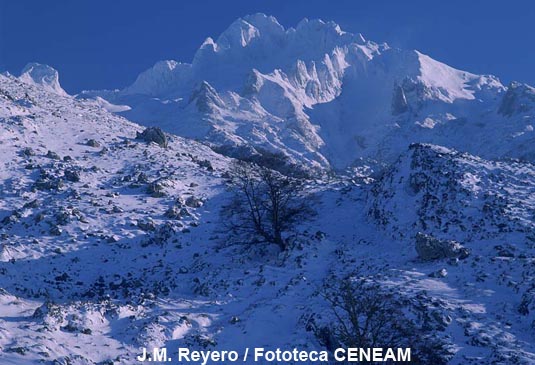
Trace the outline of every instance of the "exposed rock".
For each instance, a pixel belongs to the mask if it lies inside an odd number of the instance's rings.
[[[71,218],[71,213],[70,213],[66,210],[62,210],[55,215],[56,223],[59,225],[64,225],[68,224]]]
[[[79,182],[80,180],[80,175],[79,171],[72,169],[66,169],[64,172],[65,179],[72,182]]]
[[[527,85],[516,82],[511,82],[508,87],[507,91],[503,97],[502,102],[497,112],[505,116],[509,117],[515,114],[518,114],[526,112],[530,110],[532,105],[535,101],[535,89]]]
[[[197,208],[201,207],[203,205],[203,201],[200,199],[193,196],[189,196],[186,200],[185,203],[188,207]]]
[[[429,235],[419,232],[416,236],[416,250],[421,260],[428,261],[446,258],[458,258],[463,259],[469,256],[470,251],[459,243],[452,240],[441,240]]]
[[[145,173],[141,172],[137,177],[136,181],[139,183],[148,183],[148,177]]]
[[[30,147],[26,147],[22,149],[21,154],[22,155],[27,157],[34,156],[35,154],[34,150]]]
[[[57,160],[61,160],[61,157],[55,152],[48,150],[47,155],[46,153],[46,157],[50,158],[51,159]]]
[[[62,234],[63,230],[56,225],[53,225],[51,229],[50,230],[50,234],[56,236],[60,236]]]
[[[178,232],[177,227],[173,224],[168,222],[156,228],[149,238],[141,245],[145,247],[151,245],[162,245],[169,240],[172,236]]]
[[[13,223],[16,223],[20,218],[20,213],[17,211],[15,211],[10,214],[2,219],[1,224],[5,225]]]
[[[141,230],[146,231],[155,231],[156,229],[156,224],[151,220],[148,220],[144,221],[139,221],[138,220],[137,225]]]
[[[136,139],[141,139],[148,143],[153,142],[157,144],[161,147],[166,148],[168,145],[168,141],[166,136],[162,130],[158,127],[147,127],[142,133],[136,132]]]
[[[535,310],[535,286],[532,286],[526,290],[522,296],[521,302],[518,307],[518,312],[523,315],[527,315],[531,312]]]
[[[123,213],[124,211],[123,209],[117,206],[113,206],[112,211],[112,213]]]
[[[64,185],[62,179],[47,172],[41,169],[39,177],[34,184],[34,188],[38,190],[60,190]]]
[[[97,148],[101,146],[101,144],[97,141],[94,139],[89,139],[86,143],[87,146],[93,147]]]
[[[182,217],[180,210],[181,210],[179,207],[175,206],[171,206],[164,214],[164,216],[170,219],[181,219]]]
[[[394,86],[394,90],[391,107],[392,115],[398,115],[403,113],[407,111],[408,109],[408,105],[406,97],[403,88],[399,85]]]
[[[224,107],[224,103],[215,89],[206,81],[202,81],[195,90],[194,89],[191,95],[190,94],[189,104],[195,103],[198,110],[203,113],[209,113],[213,111],[218,107]]]
[[[24,204],[23,208],[38,208],[40,205],[39,201],[36,199],[33,200]]]
[[[446,269],[444,268],[441,269],[436,271],[428,275],[429,277],[438,278],[442,278],[446,277],[448,273]]]
[[[197,163],[199,167],[205,168],[209,171],[214,171],[214,169],[210,161],[205,159],[198,159],[197,157],[193,157],[192,160],[196,163]]]
[[[147,188],[147,193],[151,195],[153,197],[157,198],[165,196],[165,188],[163,184],[159,181],[155,181],[151,183],[150,183]]]

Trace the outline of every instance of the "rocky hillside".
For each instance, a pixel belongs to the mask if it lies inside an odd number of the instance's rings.
[[[437,232],[437,235],[465,241],[483,240],[508,234],[518,234],[517,238],[523,241],[532,236],[535,201],[533,197],[535,182],[535,169],[532,164],[513,160],[505,161],[488,161],[472,155],[433,145],[413,144],[394,164],[383,173],[370,195],[369,215],[392,233],[402,235],[408,231],[426,231]]]
[[[359,179],[339,176],[303,181],[315,214],[299,224],[291,234],[292,249],[281,253],[274,246],[228,246],[223,211],[232,194],[227,187],[227,173],[232,160],[197,142],[136,125],[105,110],[101,101],[79,100],[22,77],[0,76],[0,304],[0,364],[106,365],[135,363],[140,346],[187,346],[192,349],[241,350],[245,347],[324,349],[332,345],[334,314],[325,294],[335,292],[344,276],[364,277],[395,297],[400,317],[404,311],[415,314],[414,322],[448,350],[437,355],[436,364],[526,364],[535,361],[532,321],[534,313],[532,211],[533,167],[518,161],[491,161],[433,145],[414,144],[381,176],[368,176],[363,168]],[[203,85],[201,95],[211,93],[209,85]],[[218,102],[214,95],[202,100]]]

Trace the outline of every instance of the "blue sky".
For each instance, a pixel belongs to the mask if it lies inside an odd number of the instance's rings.
[[[385,41],[393,46],[419,50],[455,67],[478,73],[495,74],[504,82],[518,80],[535,85],[535,1],[458,1],[340,0],[336,1],[294,0],[193,0],[189,1],[173,0],[138,1],[134,0],[54,0],[0,0],[0,69],[17,74],[26,63],[32,61],[49,64],[59,70],[62,85],[71,94],[83,89],[120,88],[132,82],[140,71],[163,59],[174,59],[185,62],[191,61],[195,50],[207,36],[217,37],[235,18],[260,11],[275,16],[284,27],[294,26],[303,17],[337,21],[345,31],[362,33],[366,38],[379,42]]]

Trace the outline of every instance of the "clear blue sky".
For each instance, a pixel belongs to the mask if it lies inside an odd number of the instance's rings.
[[[345,31],[362,33],[366,38],[379,42],[385,41],[393,46],[415,49],[458,68],[478,73],[495,74],[505,82],[517,80],[535,85],[535,1],[514,1],[450,0],[446,1],[418,0],[337,0],[322,1],[308,0],[154,0],[150,1],[124,0],[0,0],[0,69],[17,74],[26,63],[32,61],[49,64],[59,70],[62,85],[71,94],[83,89],[120,88],[132,82],[139,72],[149,67],[158,60],[169,59],[190,62],[196,49],[207,36],[217,37],[235,18],[251,13],[262,12],[275,16],[284,27],[294,26],[303,17],[337,21]]]

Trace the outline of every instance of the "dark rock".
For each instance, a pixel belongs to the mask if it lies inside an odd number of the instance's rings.
[[[154,181],[147,186],[147,193],[149,194],[153,197],[157,198],[165,196],[164,185],[159,181]]]
[[[26,147],[22,149],[21,154],[23,156],[30,157],[35,155],[35,153],[31,147]]]
[[[214,169],[210,161],[208,160],[196,160],[196,162],[200,168],[201,167],[205,168],[209,171],[214,171]]]
[[[511,82],[508,87],[507,91],[503,97],[502,102],[498,110],[498,113],[508,117],[518,114],[530,111],[531,107],[535,101],[535,89],[527,85],[516,82]]]
[[[94,139],[89,139],[86,143],[87,146],[93,147],[97,148],[101,146],[101,144],[97,141]]]
[[[38,190],[59,190],[64,187],[63,181],[60,177],[54,176],[43,170],[40,170],[40,176],[34,184],[34,188]]]
[[[111,235],[113,236],[109,236],[106,241],[109,243],[115,243],[119,241],[119,237],[115,235]]]
[[[61,157],[56,153],[52,151],[48,150],[47,155],[46,153],[46,157],[50,158],[51,159],[57,160],[61,160]]]
[[[1,223],[4,225],[10,224],[11,223],[15,223],[19,220],[20,216],[20,213],[16,211],[15,211],[10,214],[2,219]]]
[[[428,275],[429,277],[438,278],[443,278],[447,276],[447,270],[444,268],[441,269],[432,273]]]
[[[203,205],[203,201],[200,199],[193,196],[189,196],[186,200],[185,203],[188,207],[197,208],[201,207]]]
[[[157,144],[161,147],[166,148],[168,145],[168,141],[166,136],[162,130],[158,127],[147,127],[142,133],[136,132],[136,139],[141,139],[148,143],[153,142]]]
[[[137,177],[137,179],[136,179],[138,183],[148,183],[148,177],[145,173],[141,172]]]
[[[182,218],[182,216],[180,212],[180,208],[176,207],[177,206],[173,206],[169,208],[164,214],[165,217],[171,219],[176,219],[178,220]]]
[[[40,205],[39,201],[36,199],[33,200],[24,204],[23,208],[27,209],[28,208],[38,208]]]
[[[56,223],[59,225],[66,225],[70,221],[71,215],[68,211],[64,210],[62,210],[55,215]]]
[[[61,228],[60,228],[56,225],[54,225],[50,230],[50,234],[54,235],[55,236],[60,236],[62,233],[63,232]]]
[[[114,206],[112,210],[112,213],[123,213],[124,211],[123,209],[117,206]]]
[[[29,348],[24,346],[19,346],[21,347],[12,347],[6,348],[3,350],[7,353],[16,353],[21,355],[25,355],[28,351],[29,353]]]
[[[72,182],[79,182],[80,180],[80,175],[79,171],[72,169],[66,169],[64,172],[65,179]]]
[[[416,236],[416,250],[420,258],[425,261],[447,258],[456,258],[463,259],[469,256],[470,251],[457,242],[452,240],[441,240],[429,235],[419,232]]]
[[[149,220],[145,221],[138,221],[137,225],[141,230],[146,231],[154,231],[156,230],[156,226],[154,222],[152,220]]]
[[[168,222],[158,227],[154,232],[142,245],[144,247],[151,245],[162,245],[169,240],[172,236],[178,232],[177,228],[172,224]]]
[[[403,88],[399,85],[395,85],[394,90],[391,106],[391,111],[394,116],[401,114],[407,111],[408,109],[408,105],[406,97]]]
[[[55,281],[60,282],[65,282],[69,280],[70,280],[70,276],[66,273],[64,271],[64,273],[55,277]]]

